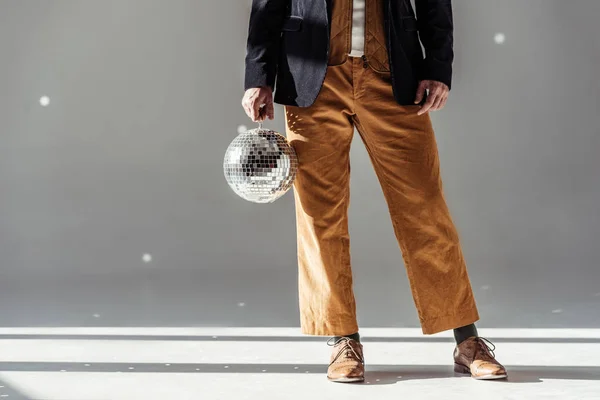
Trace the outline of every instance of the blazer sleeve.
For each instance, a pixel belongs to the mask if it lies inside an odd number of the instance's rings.
[[[289,0],[253,0],[249,24],[247,44],[247,52],[245,60],[245,90],[251,88],[267,86],[274,87],[276,74],[279,45],[281,37],[281,31],[287,4]]]
[[[433,80],[442,82],[451,88],[452,78],[452,65],[454,57],[453,46],[453,18],[451,0],[416,0],[417,25],[421,41],[425,50],[425,57],[424,64],[419,77],[422,80]]]

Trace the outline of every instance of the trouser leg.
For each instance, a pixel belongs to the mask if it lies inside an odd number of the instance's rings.
[[[294,185],[294,195],[296,215],[297,248],[299,275],[299,302],[302,332],[311,335],[348,335],[358,331],[355,302],[352,285],[348,225],[349,187],[350,167],[349,152],[354,130],[347,107],[352,90],[348,68],[344,65],[329,68],[323,87],[315,103],[309,108],[285,107],[287,139],[298,154],[299,168]]]
[[[395,234],[401,248],[413,296],[423,333],[430,334],[471,324],[479,318],[458,235],[443,194],[437,146],[429,115],[417,116],[418,106],[398,106],[393,97],[389,73],[379,73],[362,66],[360,60],[354,60],[354,71],[356,91],[356,113],[355,122],[367,149],[387,202]]]

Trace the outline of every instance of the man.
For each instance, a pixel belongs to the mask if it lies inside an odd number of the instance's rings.
[[[333,347],[327,377],[336,382],[364,381],[363,349],[358,331],[351,273],[347,212],[349,197],[349,150],[355,126],[363,140],[383,190],[397,239],[400,246],[423,333],[430,334],[452,329],[457,343],[454,352],[455,371],[480,379],[507,378],[506,369],[496,360],[487,340],[479,337],[474,324],[479,317],[458,236],[443,195],[437,146],[428,112],[444,108],[451,85],[453,54],[453,20],[450,0],[416,0],[416,17],[409,0],[253,0],[247,47],[244,108],[253,122],[274,118],[272,89],[276,86],[274,101],[285,106],[287,137],[299,157],[299,171],[294,185],[297,231],[301,328],[304,334],[333,336]]]

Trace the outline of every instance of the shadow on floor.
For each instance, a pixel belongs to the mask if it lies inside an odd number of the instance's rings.
[[[35,400],[20,392],[14,388],[3,379],[0,376],[0,396],[3,400],[5,398],[9,400]]]
[[[137,335],[117,334],[113,335],[97,334],[0,334],[0,340],[14,339],[47,340],[124,340],[147,341],[190,341],[253,342],[318,342],[325,343],[328,338],[320,336],[221,336],[195,335]],[[600,338],[507,338],[491,337],[486,337],[495,343],[568,343],[589,344],[600,343]],[[423,336],[417,337],[375,337],[361,336],[361,342],[368,343],[376,342],[381,343],[454,343],[454,338],[450,337]]]
[[[152,373],[215,373],[284,374],[321,374],[325,377],[327,367],[323,365],[311,364],[229,364],[183,363],[168,364],[148,363],[84,363],[62,362],[0,362],[0,371],[41,372],[91,372]],[[471,379],[470,377],[454,373],[451,366],[427,365],[400,365],[396,366],[382,365],[367,365],[365,383],[374,385],[393,384],[401,381],[429,379],[438,379],[460,377]],[[545,379],[588,380],[600,380],[600,367],[536,366],[514,366],[506,365],[509,372],[509,379],[496,381],[507,383],[532,383],[541,382]],[[17,393],[12,399],[16,398],[30,400],[25,397],[19,397]]]
[[[552,367],[546,366],[514,366],[506,365],[510,378],[493,381],[500,383],[541,383],[544,379],[565,380],[600,380],[600,367],[581,367],[559,366]],[[456,374],[451,367],[433,365],[411,366],[406,365],[404,366],[371,366],[371,369],[367,368],[365,383],[374,385],[383,384],[392,384],[400,381],[430,379],[438,379],[459,377],[466,379],[472,379],[468,375]]]

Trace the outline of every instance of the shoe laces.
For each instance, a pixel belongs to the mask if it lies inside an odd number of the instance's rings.
[[[345,337],[340,338],[336,341],[334,336],[327,341],[327,345],[334,347],[344,342],[339,351],[333,359],[332,363],[336,361],[343,353],[346,358],[352,358],[352,354],[357,359],[363,362],[362,357],[358,354],[354,348],[350,343],[351,338]]]
[[[489,340],[486,338],[481,337],[477,337],[476,339],[479,346],[485,353],[489,355],[493,358],[495,359],[495,356],[494,351],[496,348],[494,344]]]

